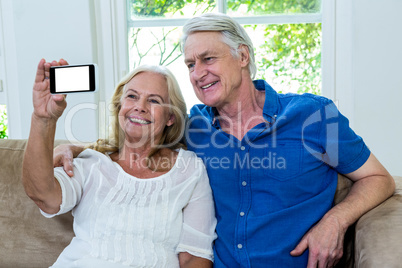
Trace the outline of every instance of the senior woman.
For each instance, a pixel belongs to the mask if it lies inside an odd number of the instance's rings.
[[[53,267],[211,267],[213,259],[212,243],[215,238],[215,228],[216,222],[211,191],[204,165],[193,153],[183,149],[184,145],[179,143],[184,128],[186,112],[186,107],[175,77],[166,68],[159,66],[147,66],[139,67],[124,78],[116,88],[112,101],[112,114],[115,121],[112,125],[112,134],[110,139],[99,142],[91,149],[84,150],[74,161],[74,175],[71,179],[61,168],[53,168],[53,148],[56,123],[66,107],[65,95],[50,95],[48,75],[51,66],[68,64],[65,60],[47,62],[43,59],[39,62],[33,90],[33,100],[34,110],[32,117],[31,130],[24,158],[23,169],[23,183],[26,193],[38,206],[44,216],[49,217],[65,213],[71,210],[74,216],[74,228],[75,236],[59,257]]]

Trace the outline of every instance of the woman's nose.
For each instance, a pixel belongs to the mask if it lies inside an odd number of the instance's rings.
[[[135,105],[134,109],[139,112],[143,113],[147,111],[147,104],[146,100],[143,100],[141,99],[136,102],[135,101]]]

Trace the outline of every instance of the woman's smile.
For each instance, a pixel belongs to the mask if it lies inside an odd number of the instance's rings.
[[[152,123],[151,121],[135,117],[130,117],[128,118],[130,122],[137,124],[143,125],[147,125]]]

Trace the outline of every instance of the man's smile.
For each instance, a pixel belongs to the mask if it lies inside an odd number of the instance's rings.
[[[216,82],[213,82],[201,87],[203,89],[207,89],[216,84],[217,82],[218,84],[218,81],[214,81]]]

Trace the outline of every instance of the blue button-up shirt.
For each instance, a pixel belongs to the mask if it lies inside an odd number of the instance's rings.
[[[221,130],[216,109],[203,105],[197,105],[192,108],[186,136],[188,149],[194,151],[203,159],[209,175],[216,208],[218,238],[215,242],[215,267],[307,267],[308,250],[300,257],[293,257],[289,254],[296,246],[302,237],[333,205],[333,199],[337,184],[337,173],[348,173],[356,170],[364,164],[371,153],[360,137],[350,129],[347,119],[339,113],[333,102],[323,97],[310,94],[278,94],[264,80],[255,80],[254,84],[257,90],[265,91],[265,103],[263,109],[264,122],[254,127],[240,140]]]

